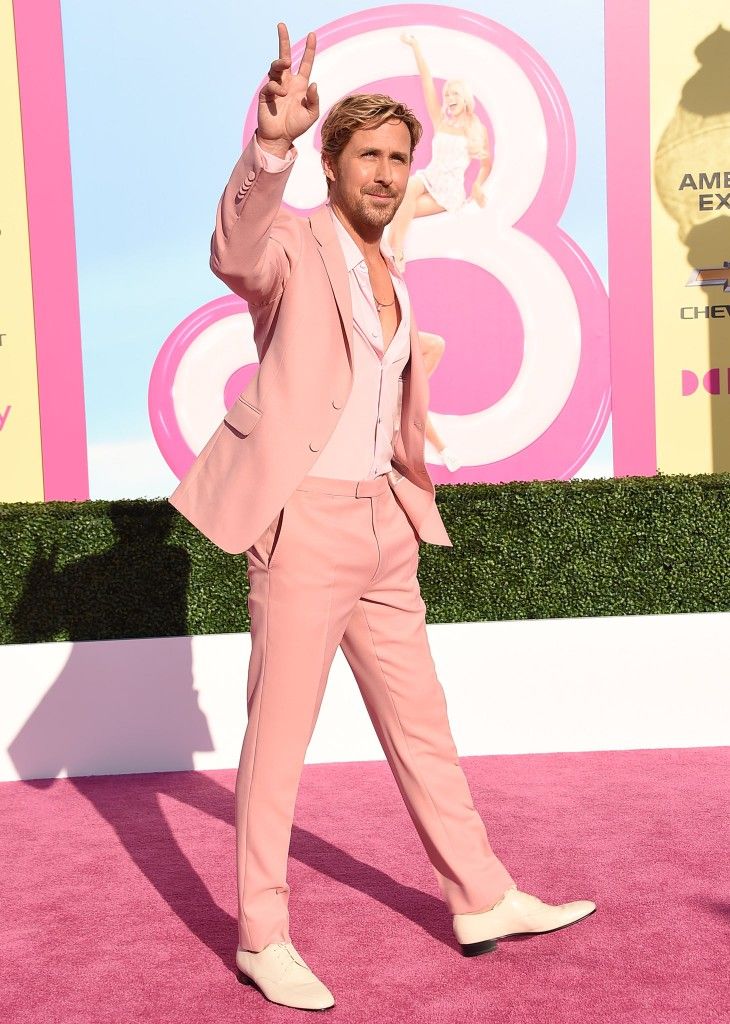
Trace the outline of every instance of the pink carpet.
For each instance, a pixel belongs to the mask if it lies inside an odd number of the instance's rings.
[[[494,952],[473,959],[461,957],[423,849],[385,762],[305,766],[297,807],[289,869],[292,940],[334,994],[337,1006],[319,1015],[272,1005],[254,988],[237,983],[232,966],[236,942],[233,805],[234,770],[96,777],[0,784],[2,887],[2,1020],[15,1024],[168,1022],[177,1024],[321,1020],[498,1024],[502,1022],[704,1024],[722,1020],[727,1004],[728,924],[728,748],[465,757],[463,766],[494,847],[522,888],[552,902],[592,897],[598,913],[572,927],[547,935],[502,942]]]

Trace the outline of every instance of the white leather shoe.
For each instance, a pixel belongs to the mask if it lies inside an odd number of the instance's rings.
[[[453,915],[453,929],[464,956],[473,956],[493,949],[496,940],[514,936],[522,936],[554,931],[571,925],[595,912],[596,904],[588,900],[579,900],[559,905],[551,905],[530,894],[522,892],[513,884],[494,907],[481,913]]]
[[[273,1002],[295,1008],[315,1010],[322,1010],[332,1007],[335,1001],[331,992],[311,971],[291,942],[275,942],[258,952],[237,949],[236,960],[238,980],[245,983],[249,980],[253,981],[267,999]]]

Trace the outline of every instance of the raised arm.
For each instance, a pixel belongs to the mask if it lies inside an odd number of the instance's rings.
[[[316,85],[309,82],[316,46],[316,36],[312,31],[308,34],[304,53],[296,74],[292,73],[289,37],[284,22],[278,24],[279,56],[270,66],[268,80],[259,93],[257,129],[236,164],[218,204],[215,228],[211,240],[210,269],[235,292],[252,304],[260,304],[275,298],[285,284],[291,269],[290,256],[281,241],[271,236],[271,229],[279,211],[285,186],[296,156],[293,141],[315,123],[319,115],[319,103]]]
[[[429,116],[433,122],[434,128],[438,127],[442,119],[442,112],[430,70],[426,62],[417,39],[411,33],[403,32],[400,37],[403,42],[410,46],[413,50],[421,80],[423,93]]]

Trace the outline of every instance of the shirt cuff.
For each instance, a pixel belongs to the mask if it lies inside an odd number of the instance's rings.
[[[254,150],[263,169],[269,172],[275,172],[283,170],[289,166],[295,160],[297,153],[296,147],[292,144],[285,157],[281,158],[262,149],[254,133]]]

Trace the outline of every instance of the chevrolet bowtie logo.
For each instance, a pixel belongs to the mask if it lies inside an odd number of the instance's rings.
[[[730,292],[730,262],[726,261],[718,268],[712,268],[696,269],[693,274],[687,282],[686,286],[698,286],[702,287],[717,286],[723,286],[723,290]]]

